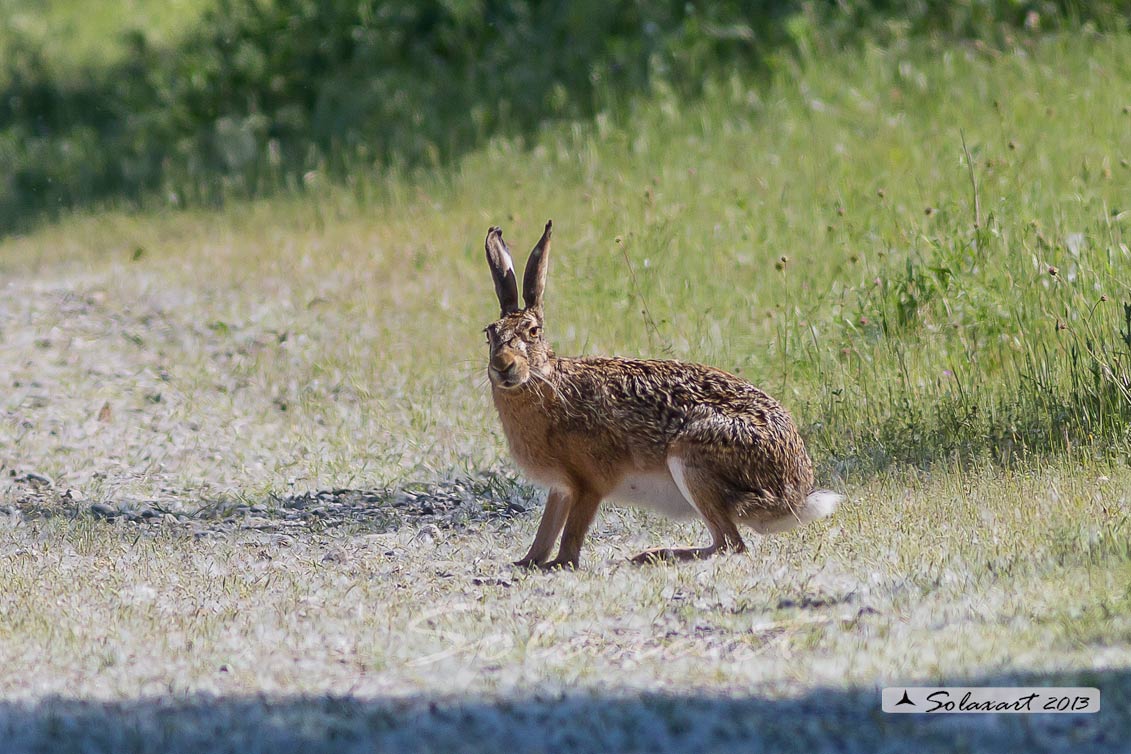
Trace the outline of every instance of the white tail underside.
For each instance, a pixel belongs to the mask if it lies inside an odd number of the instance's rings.
[[[756,531],[762,534],[766,534],[784,532],[806,523],[829,516],[834,512],[842,500],[843,496],[829,490],[816,490],[809,494],[800,508],[779,518],[761,521],[753,525]]]

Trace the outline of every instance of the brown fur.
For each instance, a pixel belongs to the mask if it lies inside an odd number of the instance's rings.
[[[543,297],[549,256],[551,226],[550,222],[532,254],[524,278],[526,308],[518,310],[513,267],[500,229],[491,228],[485,245],[502,311],[501,318],[486,328],[490,351],[488,370],[493,398],[514,459],[533,480],[552,489],[535,540],[520,565],[577,567],[582,542],[602,499],[638,479],[651,480],[668,492],[677,488],[710,529],[712,544],[706,548],[652,550],[638,555],[634,561],[703,557],[720,552],[746,549],[735,523],[742,522],[768,531],[788,528],[804,509],[813,485],[813,468],[791,416],[777,401],[745,380],[712,367],[682,362],[593,357],[560,359],[554,355],[543,334]],[[563,536],[557,557],[548,561],[559,532]]]

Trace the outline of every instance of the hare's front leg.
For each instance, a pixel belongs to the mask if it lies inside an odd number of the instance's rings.
[[[721,552],[744,552],[746,546],[732,518],[727,491],[706,465],[692,465],[679,455],[673,454],[667,460],[667,465],[680,492],[704,519],[712,538],[710,546],[695,548],[653,548],[635,556],[630,560],[635,564],[642,564],[673,560],[680,561],[706,558]],[[690,453],[692,460],[696,456]]]
[[[541,565],[548,559],[555,543],[565,523],[570,506],[570,498],[568,494],[557,489],[552,489],[549,493],[543,515],[534,540],[526,555],[513,565],[524,567],[533,567]]]
[[[579,563],[580,551],[583,540],[594,518],[602,496],[591,490],[581,489],[573,492],[558,554],[555,560],[540,566],[545,569],[562,568],[576,569]]]

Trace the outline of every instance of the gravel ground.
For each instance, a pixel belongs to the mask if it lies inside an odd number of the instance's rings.
[[[89,502],[73,489],[59,491],[46,475],[12,470],[0,485],[0,500],[8,501],[0,512],[27,520],[58,517],[73,519],[86,516],[115,523],[132,524],[144,528],[180,528],[200,537],[243,531],[299,535],[345,527],[352,533],[379,533],[399,530],[403,527],[454,529],[481,522],[501,520],[527,513],[541,495],[512,476],[481,474],[471,477],[374,490],[338,489],[313,491],[283,496],[271,495],[263,503],[231,499],[198,502],[187,495],[170,494],[160,500],[130,500]]]

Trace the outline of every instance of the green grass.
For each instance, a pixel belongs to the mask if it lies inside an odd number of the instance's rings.
[[[1,0],[0,12],[0,55],[8,54],[14,37],[34,44],[60,72],[71,72],[83,66],[105,66],[116,62],[125,55],[129,34],[142,33],[150,44],[167,46],[186,35],[211,4],[212,0],[99,0],[94,4],[80,0]]]
[[[475,332],[493,313],[479,248],[486,225],[500,222],[518,247],[530,242],[549,215],[558,229],[548,331],[562,354],[617,352],[701,360],[741,372],[779,396],[799,415],[823,460],[864,474],[887,465],[987,456],[1006,461],[1081,447],[1119,461],[1129,456],[1129,327],[1123,306],[1131,296],[1122,268],[1131,256],[1124,235],[1131,140],[1126,87],[1129,45],[1126,37],[1054,39],[997,59],[962,45],[927,51],[870,49],[821,63],[807,63],[768,88],[736,80],[720,82],[702,102],[682,102],[661,92],[625,122],[552,127],[530,148],[500,140],[452,170],[419,176],[359,177],[351,189],[331,186],[314,173],[306,196],[210,215],[202,237],[197,214],[155,219],[97,214],[7,244],[4,268],[47,263],[76,254],[116,270],[141,246],[146,254],[131,270],[213,264],[232,280],[282,286],[279,296],[248,306],[301,307],[320,295],[338,303],[329,314],[391,331],[393,339],[325,349],[324,363],[359,385],[375,381],[370,369],[411,364],[414,383],[440,393],[438,415],[465,415],[472,393],[446,389],[453,379],[478,373],[481,350]],[[963,134],[972,155],[983,226],[974,230],[973,192],[962,146]],[[272,363],[247,364],[257,375],[274,380]],[[379,358],[351,358],[395,346]]]
[[[872,48],[801,63],[772,83],[719,79],[699,101],[655,91],[624,118],[548,126],[531,144],[498,140],[443,171],[362,176],[342,187],[312,173],[304,196],[232,205],[219,211],[83,213],[0,244],[0,463],[10,524],[0,532],[1,727],[23,748],[65,746],[138,751],[242,747],[244,739],[328,751],[339,741],[444,751],[501,736],[520,752],[554,740],[573,751],[708,745],[720,750],[878,748],[888,737],[915,738],[929,748],[1005,749],[1031,742],[1099,748],[1129,733],[1117,712],[1069,725],[1050,719],[923,727],[879,716],[875,687],[902,682],[1019,682],[1101,685],[1107,711],[1128,700],[1129,453],[1126,186],[1131,174],[1131,37],[1063,36],[995,54],[972,46]],[[262,504],[303,489],[392,487],[512,469],[486,392],[481,329],[497,312],[481,247],[487,226],[498,223],[523,257],[548,216],[555,221],[546,329],[560,354],[612,353],[696,359],[742,373],[777,396],[798,416],[825,483],[846,490],[850,499],[833,520],[758,543],[751,554],[676,567],[630,568],[622,558],[646,546],[702,540],[701,529],[609,508],[593,530],[579,574],[523,574],[508,567],[533,534],[535,516],[441,532],[350,528],[277,537],[248,527],[191,534],[182,524],[105,524],[82,512],[89,503],[152,503],[185,515],[223,499]],[[30,470],[53,478],[50,489],[19,480]],[[32,519],[30,513],[78,511],[78,518]],[[505,481],[510,495],[528,505],[528,491]],[[971,169],[980,206],[975,229]],[[197,734],[203,723],[231,736]]]

